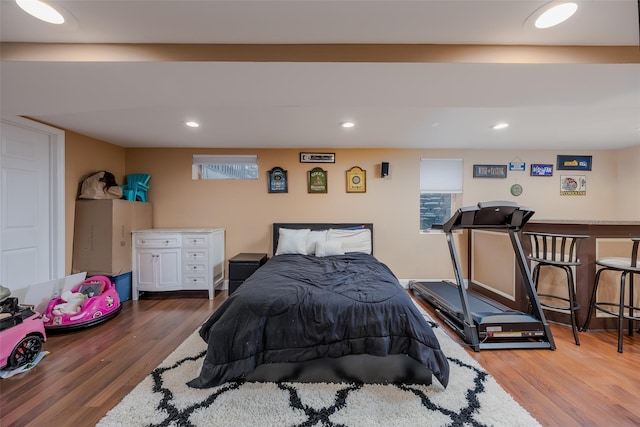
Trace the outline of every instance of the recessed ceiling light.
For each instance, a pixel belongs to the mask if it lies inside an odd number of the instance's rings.
[[[491,128],[495,130],[505,129],[505,128],[509,127],[509,124],[507,123],[500,123],[493,125]]]
[[[198,123],[194,121],[189,121],[185,122],[185,124],[186,126],[194,128],[198,128],[200,126],[199,123]]]
[[[17,5],[26,12],[40,20],[54,24],[62,24],[66,21],[60,12],[59,12],[51,6],[39,0],[16,0]]]
[[[340,123],[340,126],[344,128],[353,128],[355,125],[355,123],[350,121],[345,121]]]
[[[572,2],[562,3],[557,3],[553,2],[550,6],[546,7],[542,13],[538,17],[535,21],[535,27],[541,29],[549,28],[559,24],[567,20],[576,12],[578,5]]]

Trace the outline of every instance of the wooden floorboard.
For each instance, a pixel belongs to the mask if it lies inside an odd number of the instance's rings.
[[[100,325],[80,331],[49,336],[43,348],[52,353],[31,371],[0,381],[0,426],[92,426],[125,396],[200,325],[227,297],[226,291],[220,291],[212,302],[204,292],[184,292],[147,294],[139,301],[125,301],[120,315]],[[616,332],[592,331],[580,334],[581,346],[575,346],[570,327],[552,324],[551,328],[557,345],[557,350],[502,350],[475,352],[467,350],[504,388],[544,426],[640,426],[640,334],[625,338],[624,354],[617,353]],[[459,338],[444,326],[459,343]]]

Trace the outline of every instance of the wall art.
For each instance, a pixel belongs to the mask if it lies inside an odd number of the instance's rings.
[[[304,152],[300,152],[300,163],[335,163],[335,153],[324,153]]]
[[[531,170],[530,175],[533,176],[552,176],[553,174],[553,165],[551,164],[531,164]]]
[[[346,171],[346,191],[349,193],[362,193],[366,192],[366,171],[357,166],[355,166],[350,169]]]
[[[586,156],[564,155],[557,155],[557,170],[571,170],[592,171],[592,156]]]
[[[286,171],[279,167],[273,167],[268,173],[268,193],[288,193],[288,188],[287,171]]]
[[[507,165],[473,165],[473,178],[507,178]]]
[[[561,175],[560,180],[560,195],[575,196],[582,196],[586,195],[586,176],[582,175]]]
[[[326,171],[319,167],[317,167],[308,172],[308,193],[328,193],[327,178],[327,171]]]

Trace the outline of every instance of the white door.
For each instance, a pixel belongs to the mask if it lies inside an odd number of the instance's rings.
[[[64,227],[63,208],[64,192],[60,190],[61,181],[59,174],[64,164],[60,155],[60,131],[25,120],[8,121],[3,119],[0,136],[0,283],[11,289],[18,289],[34,284],[64,276]]]

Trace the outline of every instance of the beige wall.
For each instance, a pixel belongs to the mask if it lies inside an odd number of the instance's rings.
[[[452,277],[451,262],[444,237],[439,234],[419,234],[419,162],[421,157],[464,158],[465,172],[463,205],[472,205],[483,200],[511,200],[536,209],[535,219],[640,219],[632,206],[621,209],[617,188],[621,157],[617,151],[586,151],[578,153],[548,151],[418,150],[399,149],[343,150],[320,149],[307,151],[336,152],[336,164],[299,164],[299,150],[218,150],[196,149],[126,149],[126,173],[148,173],[152,175],[148,196],[154,207],[154,228],[187,227],[224,227],[226,231],[226,258],[241,252],[270,252],[270,226],[274,222],[374,222],[374,254],[389,266],[399,278],[433,278]],[[191,179],[192,154],[258,154],[260,175],[257,181],[195,181]],[[554,170],[553,177],[530,177],[529,163],[555,163],[557,154],[593,155],[593,170],[579,173]],[[527,172],[509,172],[507,179],[481,179],[472,177],[472,164],[506,164],[514,160],[527,162]],[[560,175],[587,175],[587,196],[559,196]],[[355,165],[367,170],[367,192],[363,194],[346,194],[345,171]],[[268,194],[266,171],[277,165],[288,171],[289,194]],[[317,165],[328,171],[328,194],[308,194],[306,188],[306,172]],[[380,179],[380,164],[383,160],[390,162],[390,177]],[[509,189],[513,183],[519,183],[525,190],[520,197],[510,196]]]
[[[271,252],[271,223],[277,222],[374,222],[374,253],[382,261],[389,265],[400,279],[452,277],[451,262],[444,237],[440,234],[419,234],[419,161],[424,157],[465,159],[465,171],[463,205],[472,205],[483,200],[511,200],[536,209],[535,219],[563,219],[640,220],[640,198],[637,184],[640,180],[640,146],[624,150],[590,151],[571,153],[543,151],[423,150],[392,149],[350,150],[317,149],[304,151],[336,152],[336,164],[299,164],[299,150],[240,150],[124,148],[66,131],[66,271],[71,271],[75,201],[80,180],[89,173],[108,169],[122,184],[126,173],[148,173],[152,175],[148,197],[154,208],[153,227],[158,228],[183,227],[224,227],[226,231],[226,258],[241,252]],[[258,154],[260,173],[256,181],[195,181],[191,179],[192,154]],[[575,173],[587,176],[587,196],[559,196],[560,171],[554,170],[553,177],[530,177],[529,170],[530,163],[555,163],[556,154],[593,155],[593,171]],[[472,164],[506,164],[514,160],[527,162],[527,172],[508,172],[508,179],[480,179],[472,177]],[[289,192],[285,194],[268,194],[266,171],[277,165],[288,171]],[[317,165],[328,171],[328,194],[307,194],[306,173]],[[345,172],[354,165],[367,170],[367,192],[362,194],[346,193]],[[510,196],[509,189],[516,182],[525,188],[521,197]],[[390,176],[380,178],[380,164],[384,161],[390,162]],[[459,244],[461,258],[465,261],[466,245]]]
[[[618,164],[616,194],[616,203],[621,218],[640,220],[640,145],[629,149],[620,150],[616,153]]]

